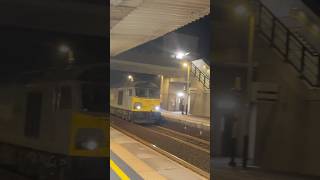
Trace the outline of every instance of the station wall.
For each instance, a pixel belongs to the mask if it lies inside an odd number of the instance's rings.
[[[320,90],[316,89],[311,89],[305,82],[300,79],[296,70],[289,64],[284,62],[280,55],[275,52],[265,41],[258,36],[257,39],[254,59],[259,63],[255,76],[259,82],[270,82],[277,83],[280,87],[277,101],[273,103],[261,102],[257,102],[256,150],[256,163],[263,168],[278,171],[312,175],[320,175],[320,167],[318,163],[320,160],[320,142],[318,138],[320,135],[319,127],[320,123],[319,119],[320,115],[319,107],[320,103],[319,99]]]

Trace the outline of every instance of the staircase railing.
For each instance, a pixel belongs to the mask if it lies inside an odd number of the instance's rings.
[[[258,28],[261,34],[269,41],[271,46],[277,50],[285,59],[285,61],[289,63],[300,73],[300,77],[308,82],[311,86],[318,87],[320,86],[320,58],[319,53],[312,50],[307,46],[298,38],[294,32],[293,32],[276,17],[262,2],[258,1],[258,9],[257,13],[258,19]]]
[[[196,66],[194,63],[191,63],[191,73],[205,88],[210,89],[210,78],[197,67]]]

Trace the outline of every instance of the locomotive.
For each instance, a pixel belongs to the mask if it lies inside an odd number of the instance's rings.
[[[140,124],[152,124],[159,123],[161,119],[160,106],[160,91],[158,86],[154,83],[146,81],[139,81],[135,82],[128,83],[117,87],[110,88],[110,114],[121,118],[128,121]]]
[[[97,179],[105,179],[107,176],[107,170],[109,153],[108,142],[109,129],[107,110],[108,101],[106,93],[106,65],[99,66],[77,67],[62,69],[55,69],[47,71],[41,71],[24,74],[11,82],[0,85],[0,164],[7,167],[13,168],[22,174],[40,179],[80,179],[84,178]],[[102,72],[103,79],[97,79],[95,76],[98,71]]]

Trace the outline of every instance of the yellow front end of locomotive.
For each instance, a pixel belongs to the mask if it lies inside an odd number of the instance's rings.
[[[85,113],[74,113],[72,116],[70,147],[69,148],[70,155],[74,156],[87,157],[105,157],[109,156],[109,150],[108,146],[109,142],[109,126],[107,120],[107,115],[103,116],[104,115],[96,115]]]
[[[149,112],[159,111],[160,109],[160,99],[143,98],[141,97],[131,97],[131,109],[132,111]]]

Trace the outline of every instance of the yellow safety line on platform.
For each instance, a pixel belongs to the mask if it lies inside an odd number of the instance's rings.
[[[120,176],[121,180],[130,180],[130,178],[116,165],[113,160],[110,159],[110,165],[112,170],[115,171],[119,178]]]

